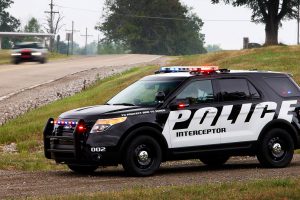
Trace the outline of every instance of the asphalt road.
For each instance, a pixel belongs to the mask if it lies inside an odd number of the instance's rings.
[[[28,63],[17,65],[0,65],[0,100],[15,93],[19,92],[25,89],[31,88],[39,85],[53,81],[68,75],[91,69],[95,68],[99,68],[107,66],[114,66],[127,65],[147,63],[156,60],[162,56],[151,55],[147,55],[128,54],[124,55],[108,55],[89,57],[85,57],[69,59],[47,63],[42,65],[37,63]]]
[[[7,198],[13,199],[17,197],[19,198],[32,197],[43,197],[51,195],[69,195],[99,192],[115,191],[132,188],[141,187],[149,187],[153,188],[163,186],[178,186],[196,184],[219,183],[238,181],[242,182],[250,180],[300,177],[300,155],[296,155],[290,167],[277,169],[271,169],[261,168],[255,157],[248,157],[244,158],[240,157],[232,158],[225,166],[220,169],[211,169],[196,160],[181,161],[175,162],[168,162],[164,164],[154,176],[141,178],[133,177],[127,177],[121,167],[100,169],[92,175],[77,175],[69,171],[32,172],[0,171],[0,199]]]

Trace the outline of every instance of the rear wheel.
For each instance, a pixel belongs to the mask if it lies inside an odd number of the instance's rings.
[[[223,165],[227,162],[230,157],[231,156],[223,155],[220,155],[216,156],[206,156],[200,157],[200,161],[207,165],[211,167],[219,167]]]
[[[290,134],[286,131],[282,129],[278,128],[271,130],[265,134],[261,140],[258,145],[258,150],[257,157],[262,166],[267,167],[271,167],[278,168],[285,167],[290,164],[291,161],[293,157],[294,151],[294,143],[292,138]]]
[[[122,164],[126,172],[131,175],[136,176],[148,176],[154,174],[154,173],[159,167],[161,163],[162,157],[161,147],[155,139],[149,136],[139,136],[130,142],[124,152],[123,160]]]
[[[17,59],[14,59],[13,58],[12,63],[17,65],[18,64],[21,62]]]
[[[99,166],[89,166],[73,165],[68,165],[69,169],[70,169],[74,172],[80,174],[90,174],[94,172],[98,167]]]

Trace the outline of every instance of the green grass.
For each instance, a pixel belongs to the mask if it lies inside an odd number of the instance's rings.
[[[200,55],[185,56],[180,58],[172,63],[178,65],[217,65],[221,68],[236,69],[248,69],[270,70],[275,71],[288,72],[293,74],[296,81],[300,84],[300,69],[299,71],[300,63],[300,46],[273,46],[271,47],[261,48],[248,50],[234,51],[223,51],[219,52]]]
[[[57,117],[64,112],[75,108],[88,106],[92,105],[103,104],[119,91],[139,79],[154,72],[159,67],[153,66],[148,66],[150,67],[135,68],[124,73],[107,78],[99,81],[93,86],[86,90],[71,97],[63,99],[29,112],[11,121],[0,127],[0,144],[5,145],[13,142],[17,143],[17,147],[20,154],[0,154],[0,169],[38,170],[42,170],[49,169],[51,163],[42,157],[42,131],[46,122],[49,117]],[[40,162],[40,164],[36,164],[33,162]],[[25,163],[28,161],[29,159],[29,163]]]
[[[10,50],[0,50],[0,65],[3,64],[9,64],[11,60],[10,54]],[[67,58],[68,58],[68,56],[64,54],[54,53],[49,53],[48,59],[51,61],[56,60]]]
[[[0,50],[0,64],[8,64],[10,61],[10,51],[6,50]]]
[[[187,186],[148,188],[138,187],[133,189],[114,192],[91,193],[85,194],[62,196],[44,197],[39,199],[58,200],[62,199],[75,200],[79,200],[83,199],[87,200],[108,199],[122,199],[129,199],[134,200],[147,199],[151,200],[164,199],[183,199],[187,200],[191,199],[208,200],[216,200],[214,199],[223,200],[270,200],[268,199],[277,200],[282,200],[287,199],[294,200],[300,199],[300,179],[281,179],[273,180],[265,180],[246,182],[225,183],[219,184],[206,184]]]

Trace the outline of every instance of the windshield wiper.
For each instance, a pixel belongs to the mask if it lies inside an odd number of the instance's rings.
[[[119,103],[115,104],[111,104],[113,105],[117,105],[130,106],[136,106],[136,105],[129,103]]]

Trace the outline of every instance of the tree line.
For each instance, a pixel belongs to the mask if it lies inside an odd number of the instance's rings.
[[[178,0],[106,0],[103,18],[105,20],[94,27],[104,34],[104,38],[98,43],[92,43],[89,45],[99,53],[122,53],[126,52],[152,54],[179,55],[204,53],[208,51],[215,51],[221,49],[217,46],[209,45],[205,49],[205,36],[202,32],[204,22],[194,13],[192,9],[184,5]],[[261,23],[265,24],[265,45],[278,45],[278,31],[283,20],[296,19],[299,15],[298,8],[299,4],[299,0],[210,0],[212,4],[217,4],[222,2],[226,4],[230,4],[236,7],[245,6],[252,10],[251,20],[256,23]],[[33,17],[22,30],[20,20],[12,16],[6,10],[13,4],[13,0],[0,0],[0,31],[15,32],[15,31],[36,32],[42,31],[41,24]],[[2,41],[2,45],[5,49],[11,46],[11,41],[7,38]],[[66,49],[64,42],[57,41],[57,46],[62,45]],[[43,30],[48,31],[44,26]],[[36,38],[26,38],[32,40]]]

